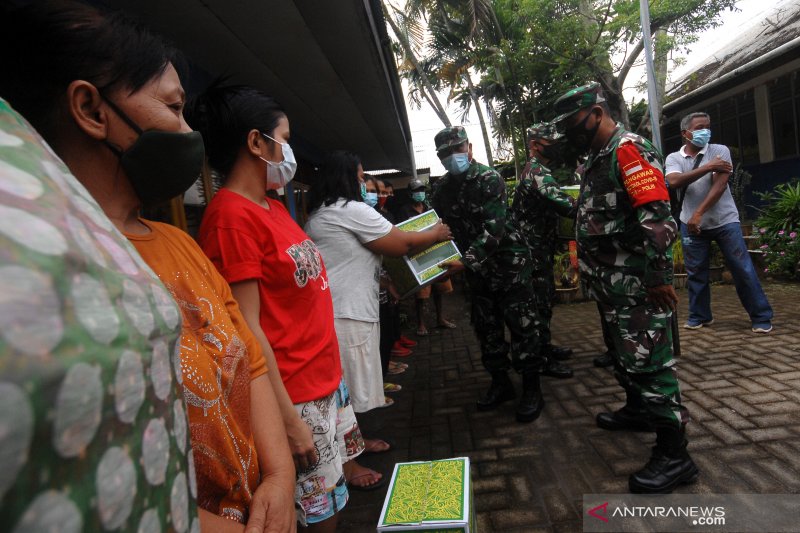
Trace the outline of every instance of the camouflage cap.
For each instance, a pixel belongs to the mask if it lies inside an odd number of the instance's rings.
[[[423,190],[425,189],[425,185],[421,180],[417,179],[412,179],[408,184],[407,188],[411,191]]]
[[[460,145],[468,140],[467,132],[463,126],[451,126],[443,129],[437,133],[434,139],[437,153],[448,148]]]
[[[558,98],[554,105],[555,112],[559,115],[551,122],[556,125],[580,110],[605,101],[600,85],[596,82],[592,82],[569,90],[565,94]]]
[[[527,140],[530,141],[534,139],[543,139],[553,141],[558,141],[564,136],[557,132],[554,123],[544,123],[540,122],[535,124],[527,129]]]

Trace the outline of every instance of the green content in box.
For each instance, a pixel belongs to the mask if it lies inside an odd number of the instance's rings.
[[[461,254],[453,241],[444,241],[433,245],[425,250],[412,256],[404,256],[400,258],[384,258],[383,264],[399,294],[403,297],[409,296],[428,284],[433,282],[446,271],[438,266],[445,262],[461,259]],[[430,210],[396,225],[397,228],[403,231],[424,231],[436,224],[440,219],[434,210]]]
[[[408,463],[400,463],[396,465],[378,525],[378,532],[409,532],[476,533],[475,520],[472,498],[468,457],[442,460]]]

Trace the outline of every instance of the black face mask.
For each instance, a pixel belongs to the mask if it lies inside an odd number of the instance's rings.
[[[181,133],[152,130],[144,131],[114,103],[103,97],[110,108],[140,136],[127,150],[123,151],[105,141],[106,146],[120,159],[120,163],[141,203],[146,207],[160,204],[183,193],[199,178],[205,156],[202,135],[198,132]]]
[[[547,145],[543,144],[540,144],[540,148],[538,151],[541,156],[551,162],[560,162],[563,160],[564,144],[562,143],[556,143]]]
[[[600,126],[601,121],[598,121],[592,129],[586,129],[585,127],[588,119],[595,114],[590,111],[581,122],[570,128],[565,131],[565,134],[570,143],[577,148],[581,150],[586,151],[590,148]]]

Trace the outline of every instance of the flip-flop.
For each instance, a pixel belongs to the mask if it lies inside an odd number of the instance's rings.
[[[438,324],[437,323],[436,328],[441,329],[453,329],[457,328],[457,326],[454,322],[445,319],[442,324]]]
[[[387,374],[391,375],[395,375],[403,373],[406,371],[406,368],[400,367],[392,367],[388,369]]]
[[[389,396],[384,396],[385,402],[383,405],[380,405],[375,408],[384,408],[392,406],[395,403],[393,399],[388,397]]]
[[[405,363],[394,361],[390,361],[389,364],[390,368],[401,368],[404,370],[408,369],[409,365]]]
[[[387,476],[383,475],[379,480],[372,484],[368,485],[355,485],[353,481],[370,476],[373,480],[378,473],[377,472],[368,468],[368,472],[359,475],[347,480],[347,485],[349,489],[361,491],[372,491],[383,487],[387,484],[388,480]]]
[[[398,384],[390,383],[386,382],[388,383],[384,383],[384,392],[387,393],[393,393],[398,392],[402,390],[402,386]]]
[[[363,456],[384,453],[390,452],[395,448],[395,444],[393,440],[388,438],[383,438],[379,439],[364,439],[369,440],[376,442],[381,442],[387,446],[385,449],[375,450],[371,450],[366,447],[366,441],[365,444],[365,448],[361,455]]]

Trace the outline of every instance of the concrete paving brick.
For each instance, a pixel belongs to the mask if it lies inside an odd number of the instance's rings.
[[[543,523],[547,521],[547,516],[543,508],[539,507],[528,508],[524,509],[510,509],[490,512],[492,528],[490,531],[507,531],[515,527],[524,527],[526,531],[535,531],[531,526]]]
[[[473,489],[475,494],[479,494],[485,492],[505,491],[507,488],[507,479],[503,476],[495,476],[493,477],[483,477],[479,479],[475,479],[473,482]]]
[[[574,521],[579,515],[572,502],[563,491],[556,488],[550,490],[544,491],[543,500],[544,498],[544,505],[551,523],[555,524],[568,521]]]
[[[791,431],[784,427],[772,427],[774,428],[769,428],[745,430],[742,431],[746,437],[753,441],[761,441],[778,440],[790,438],[794,438],[795,436]]]
[[[736,430],[721,420],[708,420],[703,422],[703,426],[707,428],[710,432],[720,439],[724,443],[729,445],[745,443],[748,440]]]
[[[727,407],[712,409],[711,413],[718,417],[726,423],[736,429],[754,428],[754,424],[750,421],[736,412],[736,411]]]
[[[768,472],[772,477],[783,485],[787,491],[797,493],[800,489],[800,472],[788,467],[781,461],[777,459],[763,459],[755,462],[764,470]]]
[[[476,512],[494,511],[495,510],[508,509],[512,501],[508,493],[500,492],[494,492],[492,493],[475,494],[474,499],[474,503]]]
[[[777,426],[781,428],[789,429],[791,424],[797,421],[797,417],[796,413],[781,413],[777,414],[767,414],[751,418],[759,428],[772,428]]]

